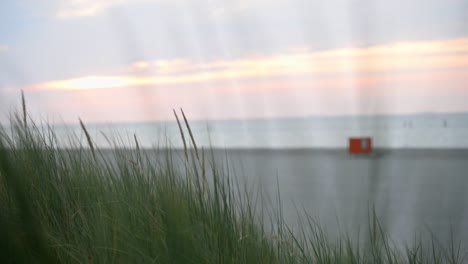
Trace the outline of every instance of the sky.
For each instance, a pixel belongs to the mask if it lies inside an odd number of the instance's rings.
[[[432,112],[468,112],[468,1],[464,0],[250,0],[42,0],[2,0],[0,4],[0,122],[7,122],[10,113],[19,107],[21,89],[25,93],[30,115],[53,122],[76,122],[79,116],[88,122],[132,122],[173,119],[172,109],[182,107],[191,119],[238,119],[338,115],[419,113]]]

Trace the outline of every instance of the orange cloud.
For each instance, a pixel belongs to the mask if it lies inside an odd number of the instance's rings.
[[[432,41],[400,42],[384,45],[360,48],[351,48],[311,52],[292,53],[260,57],[255,57],[226,61],[216,61],[205,63],[195,63],[183,59],[174,60],[142,61],[130,65],[126,75],[104,76],[88,76],[67,80],[54,81],[33,85],[28,89],[49,90],[76,90],[126,87],[170,85],[188,85],[200,83],[210,83],[222,81],[233,81],[240,82],[258,79],[265,79],[279,77],[303,77],[314,78],[326,76],[332,79],[334,75],[362,75],[378,73],[396,74],[418,72],[432,72],[436,70],[468,69],[468,39],[459,39]],[[149,70],[155,74],[134,75],[136,73]],[[327,82],[334,83],[333,79]]]
[[[58,81],[53,81],[41,84],[37,84],[28,88],[33,89],[61,90],[82,90],[91,89],[112,88],[125,87],[133,85],[139,85],[141,81],[137,78],[128,77],[120,76],[87,76],[84,77],[73,79]]]

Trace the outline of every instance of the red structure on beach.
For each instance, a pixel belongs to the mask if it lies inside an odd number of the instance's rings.
[[[349,138],[349,150],[350,154],[367,154],[372,153],[372,138],[368,137],[364,137],[360,138]]]

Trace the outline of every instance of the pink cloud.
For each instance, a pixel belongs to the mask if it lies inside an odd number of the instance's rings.
[[[324,114],[420,111],[438,110],[443,111],[468,111],[468,107],[458,102],[468,98],[468,38],[441,41],[403,42],[371,47],[317,51],[304,51],[267,56],[248,57],[235,60],[221,60],[204,63],[196,63],[186,60],[141,61],[130,65],[120,74],[85,76],[71,79],[46,82],[25,87],[27,91],[39,92],[52,98],[47,102],[50,112],[60,112],[66,115],[80,115],[92,121],[107,120],[115,121],[172,119],[171,109],[182,106],[188,110],[194,119],[217,118],[239,118],[269,116],[292,116],[312,114]]]

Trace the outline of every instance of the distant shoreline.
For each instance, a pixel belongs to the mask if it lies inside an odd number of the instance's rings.
[[[350,154],[347,148],[205,148],[204,152],[209,157],[212,151],[216,156],[247,154],[272,155],[280,154],[283,155],[307,155],[320,157],[321,156],[331,156],[345,158],[362,158],[377,159],[390,156],[397,157],[425,157],[458,159],[463,158],[468,160],[468,148],[452,149],[454,148],[380,148],[374,149],[373,153],[368,155]],[[140,151],[145,152],[163,153],[169,151],[176,154],[185,152],[183,148],[140,148]],[[115,150],[124,151],[136,151],[136,148],[97,148],[96,150],[105,154],[111,152],[112,154]],[[79,149],[65,148],[61,150],[75,151]],[[189,148],[188,151],[193,152],[194,148]],[[201,148],[197,149],[200,153]]]
[[[218,147],[211,147],[209,148],[204,148],[205,152],[213,150],[214,151],[277,151],[296,151],[331,152],[348,152],[348,148],[327,148],[305,147],[278,148],[256,147],[228,147],[224,148]],[[375,148],[373,152],[429,152],[455,152],[468,153],[468,148]],[[163,150],[180,151],[184,151],[184,148],[176,147],[140,147],[141,150]],[[102,150],[112,150],[117,149],[112,147],[97,147],[97,149]],[[135,147],[127,147],[123,148],[116,148],[119,149],[124,149],[135,150]],[[188,148],[189,152],[195,149],[193,148]],[[72,148],[61,148],[64,149],[74,149]],[[199,146],[198,148],[199,152],[201,149]]]

